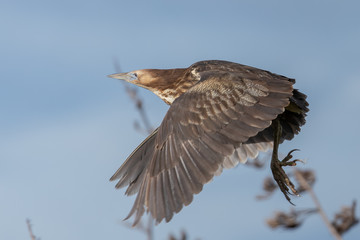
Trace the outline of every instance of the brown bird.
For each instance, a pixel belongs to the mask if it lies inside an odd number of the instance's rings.
[[[290,161],[292,150],[281,162],[278,158],[278,145],[285,140],[290,140],[300,131],[300,127],[305,123],[307,109],[306,95],[293,88],[295,80],[256,68],[226,61],[211,60],[198,62],[187,68],[171,69],[146,69],[110,75],[109,77],[123,80],[147,89],[159,96],[166,103],[171,105],[160,126],[136,148],[111,178],[110,180],[119,180],[115,188],[127,187],[126,195],[137,194],[134,205],[126,219],[135,214],[134,226],[138,223],[145,211],[149,212],[158,224],[164,219],[168,221],[185,206],[190,204],[194,195],[200,192],[204,184],[208,182],[216,175],[220,174],[223,168],[231,168],[250,159],[256,158],[259,153],[273,148],[271,167],[274,178],[288,201],[290,190],[295,194],[298,194],[282,167],[295,165],[297,160]]]

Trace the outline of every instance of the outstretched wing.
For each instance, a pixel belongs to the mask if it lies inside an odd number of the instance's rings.
[[[270,126],[272,121],[285,110],[293,91],[292,85],[293,81],[284,77],[259,70],[258,74],[250,74],[246,76],[237,72],[208,71],[200,73],[200,81],[173,102],[157,132],[155,132],[142,144],[135,151],[112,178],[111,180],[120,179],[117,187],[129,186],[127,194],[138,193],[134,205],[128,216],[135,214],[134,226],[139,221],[145,210],[149,211],[158,223],[164,219],[168,221],[172,218],[173,214],[180,211],[183,206],[191,203],[193,196],[201,191],[204,184],[210,181],[217,172],[223,167],[230,167],[236,164],[236,159],[242,160],[255,155],[259,152],[269,147],[269,145],[254,142],[253,145],[246,146],[242,145],[249,139]],[[243,153],[244,149],[250,153]]]

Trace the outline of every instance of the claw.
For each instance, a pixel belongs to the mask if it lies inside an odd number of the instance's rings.
[[[273,121],[273,125],[275,129],[274,132],[274,142],[273,153],[271,163],[271,168],[273,175],[274,179],[277,183],[281,191],[284,195],[287,200],[293,205],[295,205],[291,201],[289,195],[293,194],[297,196],[300,196],[295,187],[285,172],[283,168],[285,166],[295,166],[297,161],[302,162],[304,161],[297,159],[290,161],[293,158],[292,153],[295,151],[299,151],[299,149],[294,149],[289,152],[285,158],[281,162],[278,158],[278,147],[280,143],[281,131],[282,133],[281,124],[277,121]]]
[[[299,151],[299,149],[294,149],[290,151],[285,158],[281,161],[280,160],[280,165],[283,166],[295,166],[297,165],[296,162],[306,163],[304,161],[300,159],[296,159],[291,161],[288,161],[294,156],[290,155],[295,151]]]
[[[287,155],[281,162],[286,162],[290,160],[293,156],[291,154],[296,151],[301,151],[298,149],[294,149],[290,151]]]
[[[287,175],[282,167],[284,166],[280,160],[274,159],[271,164],[271,168],[273,175],[274,179],[277,183],[280,189],[288,201],[293,205],[293,204],[290,200],[289,194],[293,194],[299,197],[299,194],[295,188],[294,184],[291,181]]]

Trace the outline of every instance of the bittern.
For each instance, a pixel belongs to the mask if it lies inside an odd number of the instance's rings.
[[[204,184],[208,182],[216,175],[220,174],[223,168],[231,168],[250,159],[256,158],[259,153],[273,148],[271,167],[274,178],[288,201],[290,192],[298,194],[282,167],[295,165],[297,160],[292,160],[291,152],[282,160],[278,160],[278,146],[285,140],[291,140],[305,122],[308,103],[304,94],[293,88],[295,80],[263,70],[252,67],[225,61],[212,60],[198,62],[187,68],[169,69],[146,69],[109,75],[109,77],[123,80],[152,91],[166,103],[171,105],[160,126],[139,145],[109,180],[117,180],[116,189],[127,186],[126,195],[138,194],[127,219],[135,214],[134,226],[138,223],[145,211],[149,212],[158,224],[163,220],[168,221],[185,206],[191,203],[194,195],[200,192]]]

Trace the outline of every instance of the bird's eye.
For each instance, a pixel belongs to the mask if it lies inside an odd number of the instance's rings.
[[[131,82],[132,81],[137,79],[137,73],[131,73],[130,78]]]

